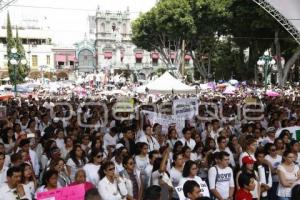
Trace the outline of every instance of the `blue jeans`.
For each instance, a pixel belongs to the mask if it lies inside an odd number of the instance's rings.
[[[277,200],[291,200],[291,197],[277,197]]]

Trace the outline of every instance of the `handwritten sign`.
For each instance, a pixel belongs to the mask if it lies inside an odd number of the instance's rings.
[[[179,116],[183,117],[187,119],[191,119],[196,115],[198,115],[198,100],[195,98],[183,98],[185,99],[181,99],[175,100],[173,102],[173,115]]]
[[[201,196],[207,197],[211,197],[210,196],[209,190],[207,185],[204,181],[198,182],[197,180],[198,185],[199,183]],[[180,200],[186,200],[186,198],[183,191],[183,185],[181,186],[175,187],[175,189],[177,193]]]
[[[37,200],[66,200],[70,199],[75,200],[80,200],[84,199],[85,191],[85,189],[84,184],[80,184],[78,185],[61,188],[58,189],[45,192],[41,192],[37,194]]]

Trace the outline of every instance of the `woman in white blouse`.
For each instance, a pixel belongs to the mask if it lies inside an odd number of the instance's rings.
[[[70,157],[66,163],[68,172],[70,175],[71,180],[74,181],[75,175],[78,169],[83,167],[86,163],[86,161],[85,152],[84,152],[79,144],[78,144],[74,146],[72,151],[70,153]]]
[[[125,183],[122,177],[118,176],[115,172],[115,166],[113,162],[109,161],[106,161],[101,167],[99,173],[100,178],[100,182],[98,184],[98,190],[102,200],[122,200],[127,198],[127,194],[128,194]]]
[[[98,171],[99,171],[101,163],[103,159],[103,152],[101,152],[97,149],[92,149],[90,156],[89,164],[88,162],[83,168],[86,174],[86,180],[92,183],[93,183],[96,187],[99,181]]]
[[[294,163],[295,159],[295,154],[288,150],[283,153],[283,159],[282,164],[279,165],[277,171],[279,179],[279,183],[278,187],[277,194],[279,200],[287,200],[291,199],[291,192],[292,188],[300,179],[300,174],[299,167]]]

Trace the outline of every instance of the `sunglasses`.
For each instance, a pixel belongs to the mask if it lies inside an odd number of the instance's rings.
[[[113,168],[109,168],[108,171],[114,171],[115,170],[114,166]]]
[[[136,163],[132,162],[129,162],[128,165],[134,165]]]
[[[103,154],[99,154],[98,156],[97,154],[97,158],[99,158],[103,157]]]
[[[277,150],[275,149],[271,149],[272,152],[275,152]]]

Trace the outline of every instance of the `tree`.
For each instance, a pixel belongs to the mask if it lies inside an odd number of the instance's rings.
[[[19,63],[17,66],[17,82],[23,82],[26,77],[29,73],[29,69],[26,63],[24,66],[23,64]],[[22,42],[20,38],[19,37],[18,33],[18,29],[16,29],[16,46],[17,52],[21,57],[22,59],[26,59],[25,50],[22,44]]]
[[[181,62],[180,58],[182,58],[180,50],[182,41],[186,39],[188,34],[194,30],[194,23],[193,19],[190,14],[191,8],[187,0],[161,0],[156,6],[149,11],[142,15],[132,23],[132,29],[133,34],[132,39],[134,44],[148,51],[155,51],[159,52],[162,57],[162,61],[169,67],[174,64],[177,65]],[[177,52],[175,60],[172,61],[171,52]]]
[[[10,16],[8,12],[7,15],[7,28],[6,26],[7,30],[7,57],[10,58],[11,56],[11,49],[15,47],[15,41],[13,37],[11,24],[10,20]],[[15,83],[14,74],[14,66],[10,64],[10,62],[7,63],[8,67],[8,70],[10,79],[13,84]]]
[[[18,30],[16,30],[16,39],[13,38],[12,30],[9,13],[7,13],[7,54],[8,58],[11,58],[12,56],[11,48],[16,48],[17,50],[17,52],[20,56],[20,58],[26,58],[25,55],[25,51],[22,45],[21,39],[19,38],[18,34]],[[10,79],[13,85],[14,84],[15,84],[23,82],[29,71],[26,65],[22,65],[20,62],[17,66],[12,65],[9,61],[8,63],[8,70]],[[16,66],[16,70],[15,68]]]

